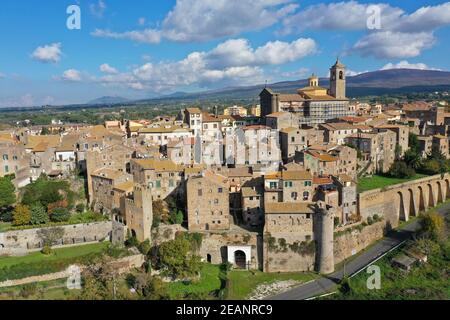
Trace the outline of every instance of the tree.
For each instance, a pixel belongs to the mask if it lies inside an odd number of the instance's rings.
[[[31,212],[28,206],[24,205],[19,205],[14,209],[13,214],[13,224],[16,226],[20,226],[27,225],[30,223],[31,217]]]
[[[176,278],[179,277],[191,276],[199,272],[201,266],[199,257],[192,254],[191,245],[189,241],[183,236],[179,236],[174,240],[166,242],[160,245],[159,250],[160,265],[169,272],[169,274]]]
[[[436,240],[440,239],[444,232],[444,228],[445,224],[444,218],[439,214],[435,212],[424,214],[421,221],[421,225],[424,232],[429,235],[432,239]]]
[[[433,159],[429,159],[425,161],[422,166],[422,172],[426,174],[433,175],[440,173],[442,169],[442,165],[440,162],[440,161]]]
[[[414,169],[410,168],[404,161],[395,161],[392,165],[389,171],[389,175],[396,178],[409,178],[413,177],[416,173]]]
[[[149,300],[167,300],[169,297],[169,295],[166,284],[159,278],[150,276],[149,274],[142,273],[137,275],[134,282],[134,286],[137,292],[145,298]]]
[[[34,205],[30,207],[31,213],[31,219],[30,221],[32,225],[36,225],[45,224],[49,222],[49,216],[44,207],[39,203]]]
[[[411,149],[409,150],[407,150],[404,155],[404,160],[407,164],[410,167],[416,170],[419,169],[422,165],[422,159],[419,153],[416,152]]]
[[[1,179],[0,177],[0,208],[3,208],[8,207],[12,205],[16,202],[15,189],[15,188],[10,178],[6,177],[2,177]]]
[[[418,154],[420,151],[420,143],[417,135],[413,133],[410,133],[409,136],[409,146],[411,151]]]
[[[70,213],[68,209],[66,208],[57,208],[53,210],[51,216],[51,220],[54,222],[67,222],[70,218]]]
[[[49,135],[51,134],[50,130],[46,127],[42,127],[41,131],[41,135]]]
[[[174,210],[172,210],[169,218],[169,222],[172,224],[182,224],[184,220],[184,213],[180,210],[177,211],[175,208]]]

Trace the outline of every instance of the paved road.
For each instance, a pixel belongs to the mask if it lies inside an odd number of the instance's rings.
[[[346,264],[346,275],[352,275],[364,268],[372,262],[387,252],[411,237],[412,233],[418,229],[419,225],[418,221],[415,221],[391,233],[364,252],[359,255]],[[269,300],[302,300],[314,297],[334,291],[337,285],[342,280],[344,273],[342,269],[327,276],[318,279],[295,288],[291,290],[275,296],[267,298]],[[447,203],[437,210],[441,214],[443,215],[450,211],[450,203]]]

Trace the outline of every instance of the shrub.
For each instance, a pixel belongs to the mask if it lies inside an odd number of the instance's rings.
[[[149,240],[147,238],[147,240],[143,242],[138,245],[138,249],[143,255],[147,256],[149,253],[151,249],[151,244]]]
[[[42,254],[46,255],[50,255],[52,254],[52,250],[50,246],[48,245],[46,245],[46,247],[45,245],[41,251]]]
[[[54,222],[67,222],[70,218],[70,213],[68,209],[66,208],[56,208],[52,210],[51,219]]]
[[[79,204],[77,204],[76,207],[76,211],[79,213],[83,213],[85,210],[85,205],[81,203]]]
[[[39,203],[38,203],[30,207],[31,213],[31,221],[30,221],[32,225],[39,225],[48,223],[50,219],[48,214],[43,206]]]
[[[13,211],[11,210],[7,210],[3,212],[0,212],[0,221],[9,223],[13,221]]]
[[[367,223],[368,225],[372,225],[374,222],[373,218],[369,216],[367,219]]]
[[[184,215],[182,211],[180,210],[177,211],[178,210],[174,210],[176,209],[172,210],[170,214],[169,221],[172,224],[182,224],[184,220]]]
[[[14,209],[13,214],[13,224],[16,226],[20,226],[27,225],[30,223],[31,219],[31,212],[28,206],[24,205],[19,205]]]
[[[20,296],[26,299],[35,294],[37,290],[37,285],[36,283],[32,283],[23,286],[20,291]]]
[[[389,175],[396,178],[409,178],[413,177],[416,173],[414,169],[410,167],[403,161],[395,161],[392,165],[389,171]]]
[[[377,214],[374,214],[373,217],[374,222],[378,222],[381,221],[381,217]]]

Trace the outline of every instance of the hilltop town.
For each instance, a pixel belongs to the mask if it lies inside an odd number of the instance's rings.
[[[220,112],[217,106],[212,113],[194,105],[183,109],[176,116],[161,115],[153,119],[128,119],[108,121],[100,125],[55,123],[47,126],[21,126],[0,133],[0,177],[14,185],[14,201],[2,203],[1,223],[8,227],[0,231],[0,254],[13,256],[46,247],[75,245],[106,240],[118,246],[147,243],[158,261],[158,248],[184,234],[188,239],[201,238],[195,252],[201,263],[217,265],[226,264],[235,269],[258,270],[265,273],[302,272],[333,273],[336,265],[366,248],[398,225],[443,202],[450,197],[449,142],[450,106],[443,102],[416,101],[393,104],[370,104],[348,99],[346,93],[346,66],[339,59],[330,69],[329,88],[321,87],[317,76],[312,75],[307,86],[289,94],[276,92],[268,87],[261,92],[259,105],[249,108],[231,106]],[[33,186],[50,182],[67,183],[66,189],[57,189],[54,201],[48,200],[40,211],[32,206]],[[49,243],[38,237],[39,229],[58,223],[67,230]],[[78,221],[76,231],[70,230],[70,216],[89,211],[97,217],[95,221]],[[19,208],[30,211],[28,219],[19,219]],[[36,221],[37,212],[45,217]],[[78,195],[73,199],[66,196],[73,193]]]

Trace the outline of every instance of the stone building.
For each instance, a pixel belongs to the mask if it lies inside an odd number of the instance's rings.
[[[319,86],[319,79],[314,74],[309,80],[308,86],[298,90],[296,94],[284,94],[276,93],[266,87],[260,95],[262,114],[265,117],[271,114],[282,112],[288,112],[293,113],[298,120],[297,126],[304,124],[310,125],[324,123],[328,120],[345,116],[351,116],[355,115],[355,109],[351,107],[346,96],[346,78],[345,71],[346,67],[339,60],[330,68],[330,88],[326,89]]]
[[[347,137],[345,141],[360,150],[362,154],[362,163],[361,167],[366,167],[366,172],[369,173],[384,172],[382,173],[388,172],[395,159],[396,133],[390,130],[387,130],[383,132],[361,133]]]
[[[115,192],[114,189],[119,185],[123,183],[128,181],[132,181],[132,177],[131,175],[108,168],[103,168],[95,171],[91,174],[92,192],[92,205],[94,206],[94,210],[105,213],[111,213],[115,209],[120,209],[115,201],[114,196]]]
[[[134,181],[139,184],[148,186],[152,188],[152,193],[153,201],[166,199],[169,196],[174,196],[180,199],[184,197],[185,190],[184,189],[184,168],[181,166],[170,160],[146,159],[133,159],[131,162],[131,173],[134,177]]]
[[[150,187],[136,184],[134,187],[133,194],[125,198],[125,224],[130,231],[132,236],[135,236],[138,241],[142,242],[146,240],[151,240],[151,230],[153,221],[152,196],[152,192]]]
[[[10,134],[0,134],[0,177],[2,177],[10,175],[14,175],[13,184],[18,188],[26,186],[30,181],[30,155],[26,153],[25,148]]]
[[[130,173],[130,162],[135,151],[131,148],[120,144],[114,144],[112,145],[100,148],[94,148],[93,150],[89,150],[85,153],[86,171],[89,203],[92,203],[93,198],[92,183],[92,174],[96,171],[103,168],[108,169],[122,173]]]
[[[323,143],[324,139],[323,131],[310,128],[306,129],[302,129],[294,127],[291,127],[280,130],[280,144],[282,155],[283,162],[286,163],[294,160],[296,152],[304,150],[308,147],[312,145],[319,144]]]
[[[188,228],[190,232],[203,231],[208,231],[229,230],[231,222],[229,196],[229,183],[228,178],[213,173],[209,171],[205,171],[202,176],[195,176],[190,178],[187,182],[187,202]]]

